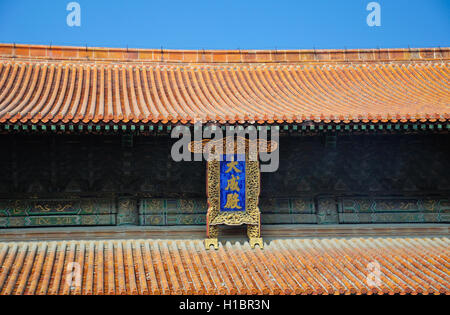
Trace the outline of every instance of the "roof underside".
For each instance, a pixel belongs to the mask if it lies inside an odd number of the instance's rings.
[[[425,121],[447,121],[450,117],[450,86],[449,49],[433,50],[431,55],[424,50],[418,50],[416,55],[409,55],[409,60],[403,58],[407,50],[387,51],[386,55],[377,55],[375,51],[357,51],[357,56],[340,51],[327,51],[326,58],[322,57],[318,60],[300,60],[303,51],[294,52],[300,57],[293,61],[289,51],[284,53],[284,59],[276,61],[273,56],[274,52],[254,52],[256,61],[244,61],[253,52],[240,52],[240,59],[230,63],[230,56],[236,56],[237,52],[209,52],[224,56],[222,61],[199,62],[199,51],[193,61],[184,61],[187,52],[179,51],[183,57],[181,61],[176,62],[168,57],[159,61],[140,59],[147,51],[137,50],[138,55],[118,58],[107,50],[93,50],[92,57],[80,58],[81,49],[71,48],[58,48],[62,51],[77,51],[76,57],[66,57],[63,53],[53,57],[51,48],[37,47],[45,50],[45,56],[36,56],[36,47],[26,46],[9,51],[0,44],[0,123],[128,123],[192,123],[196,121],[226,123],[289,123],[309,121],[328,123],[332,122]],[[258,57],[264,53],[272,57],[266,62],[258,61]],[[174,56],[177,51],[172,51],[165,54]],[[368,59],[369,52],[374,58]],[[319,51],[320,57],[325,51]]]
[[[0,294],[449,294],[449,239],[445,237],[426,238],[383,238],[319,239],[298,239],[276,240],[266,244],[264,250],[258,248],[251,250],[249,244],[229,243],[220,246],[219,250],[205,250],[202,242],[198,240],[171,241],[153,240],[81,241],[12,243],[0,243]],[[80,284],[76,285],[70,283],[67,278],[74,269],[80,272]]]

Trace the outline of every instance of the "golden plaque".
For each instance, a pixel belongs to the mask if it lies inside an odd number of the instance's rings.
[[[208,250],[212,244],[218,250],[219,225],[227,225],[232,226],[247,225],[247,233],[250,245],[253,249],[257,245],[263,249],[263,242],[260,231],[261,224],[260,211],[258,206],[260,190],[260,167],[258,159],[258,152],[270,152],[275,151],[278,145],[275,141],[251,140],[244,138],[233,138],[229,137],[219,140],[207,140],[190,142],[190,151],[196,153],[205,152],[208,157],[207,168],[207,190],[208,206],[206,222],[207,226],[207,237],[205,241],[205,246]]]

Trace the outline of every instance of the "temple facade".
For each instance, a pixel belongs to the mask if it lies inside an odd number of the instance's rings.
[[[151,226],[204,225],[207,208],[205,183],[207,162],[175,162],[171,157],[171,148],[176,139],[171,139],[171,131],[177,126],[186,126],[193,131],[196,122],[218,128],[255,126],[279,133],[279,167],[276,172],[262,173],[260,203],[262,225],[299,224],[450,223],[450,138],[449,49],[389,50],[249,51],[162,51],[6,45],[0,46],[0,139],[3,151],[0,157],[0,228],[59,226],[100,226],[131,225]]]
[[[1,135],[3,152],[0,158],[1,174],[0,222],[2,227],[121,225],[204,225],[207,207],[206,188],[206,162],[174,162],[170,157],[171,146],[175,140],[166,135],[125,135],[97,134],[68,135],[48,133],[41,135],[21,131]],[[393,131],[370,134],[365,132],[335,133],[331,136],[318,132],[305,136],[296,130],[280,136],[280,167],[275,173],[262,173],[260,204],[262,224],[335,224],[358,223],[448,223],[450,210],[449,195],[450,136],[444,132],[422,131],[406,133],[391,127]]]
[[[251,294],[449,294],[450,152],[450,48],[349,50],[253,51],[201,51],[86,48],[0,44],[0,294]],[[239,161],[238,144],[222,161],[174,161],[172,149],[179,139],[172,136],[177,127],[193,133],[205,130],[255,130],[268,134],[263,151],[278,156],[275,171],[259,173],[267,161],[250,160],[250,152]],[[218,224],[247,224],[248,242],[240,228],[219,229]],[[189,150],[196,153],[195,144],[208,145],[208,139],[190,139]]]

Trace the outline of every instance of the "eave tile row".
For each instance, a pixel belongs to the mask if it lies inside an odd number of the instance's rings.
[[[311,122],[320,123],[368,123],[447,122],[450,117],[450,70],[448,61],[387,63],[301,64],[282,64],[272,65],[263,63],[230,65],[186,64],[178,65],[164,64],[152,65],[128,64],[73,63],[35,60],[19,61],[12,59],[0,60],[0,124],[31,123],[55,124],[62,123],[151,123],[192,124],[198,122],[224,124],[284,124]]]

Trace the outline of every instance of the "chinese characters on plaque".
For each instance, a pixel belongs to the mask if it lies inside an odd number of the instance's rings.
[[[220,212],[235,211],[246,211],[246,168],[245,155],[232,154],[230,155],[222,155],[222,158],[220,162]]]
[[[233,226],[246,225],[249,244],[253,248],[257,245],[262,249],[264,245],[261,235],[261,214],[258,206],[260,190],[260,168],[258,157],[250,148],[257,148],[257,152],[273,152],[278,146],[277,142],[260,139],[252,140],[237,137],[236,141],[232,138],[226,138],[215,140],[206,139],[199,141],[190,141],[189,150],[194,153],[201,154],[206,152],[212,156],[207,163],[207,177],[206,181],[207,187],[208,209],[206,217],[206,233],[205,246],[208,250],[212,246],[218,250],[219,225]]]

